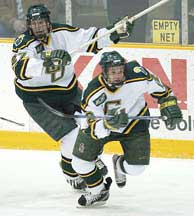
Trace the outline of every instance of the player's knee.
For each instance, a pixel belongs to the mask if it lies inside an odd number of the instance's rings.
[[[125,160],[123,164],[124,166],[125,172],[130,175],[136,176],[142,174],[146,168],[146,165],[132,165],[128,164]]]
[[[72,162],[72,166],[75,171],[80,174],[88,173],[94,170],[95,168],[95,161],[89,162],[81,159],[73,155]]]

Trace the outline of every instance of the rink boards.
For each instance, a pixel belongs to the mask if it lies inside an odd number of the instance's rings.
[[[161,78],[161,80],[172,87],[175,94],[178,98],[179,105],[184,115],[184,119],[176,128],[170,129],[166,128],[163,122],[157,120],[151,121],[150,131],[152,139],[151,142],[152,157],[167,157],[190,158],[194,158],[194,85],[194,47],[185,47],[177,46],[177,47],[153,45],[133,44],[124,43],[122,44],[113,46],[105,49],[96,55],[84,53],[75,56],[73,60],[75,64],[76,73],[81,86],[85,87],[90,80],[99,73],[99,68],[98,63],[101,53],[105,51],[116,50],[120,52],[127,60],[136,60],[151,71]],[[0,113],[0,117],[3,117],[24,123],[24,128],[1,120],[0,123],[0,148],[17,149],[29,149],[52,150],[59,150],[60,144],[51,140],[36,124],[28,115],[24,109],[21,101],[15,94],[13,82],[14,78],[14,73],[12,72],[10,63],[11,59],[11,40],[1,40],[0,47],[0,52],[1,56],[0,63],[1,72],[0,85],[0,96],[1,100]],[[152,115],[159,115],[157,102],[150,97],[146,95],[149,107]],[[118,143],[110,143],[105,146],[105,153],[122,152]]]

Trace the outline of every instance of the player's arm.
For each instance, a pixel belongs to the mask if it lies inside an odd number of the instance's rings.
[[[34,51],[29,48],[24,48],[26,49],[18,50],[18,52],[13,54],[12,61],[12,68],[14,71],[16,75],[16,77],[22,80],[29,79],[33,77],[39,77],[45,74],[54,75],[54,73],[60,71],[64,73],[65,67],[67,65],[71,63],[71,58],[69,54],[64,50],[60,50],[46,51],[48,52],[43,51],[41,54],[41,58],[36,57],[33,53],[33,52]]]
[[[112,43],[117,43],[123,39],[131,36],[133,30],[134,24],[135,23],[130,23],[128,20],[128,16],[117,19],[116,21],[105,28],[99,29],[97,33],[97,36],[101,36],[101,35],[105,34],[106,31],[111,29],[121,24],[121,23],[124,24],[109,35],[105,37],[103,37],[95,43],[97,43],[97,48],[103,48],[106,46],[111,44]]]
[[[102,108],[98,107],[95,106],[92,101],[89,101],[87,105],[88,106],[84,106],[82,102],[82,105],[81,103],[82,111],[87,117],[86,119],[82,119],[81,122],[81,129],[83,129],[89,133],[93,139],[98,139],[103,138],[110,135],[110,130],[104,127],[104,124],[102,119],[96,119],[95,115],[96,116],[103,116],[104,114],[104,112]]]
[[[101,28],[91,27],[87,29],[80,28],[75,31],[66,31],[64,32],[66,40],[68,41],[67,46],[67,50],[70,51],[76,49],[77,49],[85,43],[95,38],[105,34],[108,30],[116,26],[122,22],[123,26],[109,35],[100,38],[100,39],[85,47],[83,47],[81,51],[92,52],[96,53],[103,48],[108,46],[113,43],[117,43],[124,38],[128,37],[132,34],[133,24],[129,23],[126,19],[127,18],[121,18],[114,23],[110,25],[107,27]]]
[[[116,44],[117,43],[121,40],[125,38],[130,37],[132,33],[134,25],[134,21],[133,23],[130,23],[128,20],[128,16],[124,16],[126,17],[119,18],[112,24],[111,25],[107,27],[107,29],[111,29],[118,26],[119,25],[121,25],[121,27],[117,28],[115,31],[110,34],[110,38],[112,42]]]
[[[12,68],[15,73],[16,77],[22,80],[26,80],[31,78],[35,76],[40,76],[40,75],[42,71],[43,61],[40,59],[35,58],[33,55],[33,51],[28,48],[24,48],[26,49],[17,50],[19,51],[13,53],[11,62],[12,64]]]
[[[170,127],[172,127],[174,126],[182,120],[182,113],[178,105],[176,96],[174,96],[174,95],[171,88],[167,86],[156,76],[150,73],[149,72],[148,87],[148,91],[151,95],[153,97],[157,99],[159,104],[160,104],[160,111],[162,116],[166,116],[165,124]]]

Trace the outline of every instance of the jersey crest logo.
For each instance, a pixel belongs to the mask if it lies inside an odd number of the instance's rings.
[[[22,42],[25,36],[23,33],[22,35],[21,35],[16,39],[14,44],[16,45],[14,46],[19,46]]]
[[[104,93],[102,93],[98,98],[93,101],[96,106],[98,106],[103,103],[104,103],[104,102],[107,98],[106,94]]]
[[[147,71],[142,67],[139,67],[137,66],[133,68],[133,71],[136,73],[140,73],[140,72],[146,75],[148,75]]]

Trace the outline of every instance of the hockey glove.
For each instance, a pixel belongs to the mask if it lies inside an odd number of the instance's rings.
[[[134,21],[133,23],[130,23],[128,20],[128,16],[124,16],[126,17],[123,17],[119,19],[114,23],[106,28],[108,29],[112,29],[112,28],[117,26],[121,24],[123,24],[122,26],[117,29],[117,30],[112,33],[111,32],[110,38],[115,44],[119,42],[120,40],[128,37],[131,36],[133,29],[134,25]]]
[[[63,65],[65,65],[63,66],[67,65],[71,63],[71,57],[67,51],[63,50],[53,50],[52,53],[52,59],[57,60],[61,60]]]
[[[71,57],[68,52],[67,52],[63,50],[54,50],[52,51],[46,51],[42,52],[41,57],[44,60],[43,65],[46,69],[46,73],[52,73],[62,69],[65,65],[70,64],[71,60]]]
[[[107,115],[114,116],[107,119],[104,119],[104,127],[111,130],[116,130],[123,127],[126,127],[128,123],[128,116],[126,112],[125,114],[125,109],[114,108],[114,109],[108,111]]]
[[[180,109],[177,104],[177,98],[174,96],[170,96],[166,98],[163,98],[159,99],[158,103],[160,104],[160,108],[161,116],[166,116],[167,119],[165,120],[164,121],[166,125],[166,126],[173,127],[183,119],[181,110]]]

